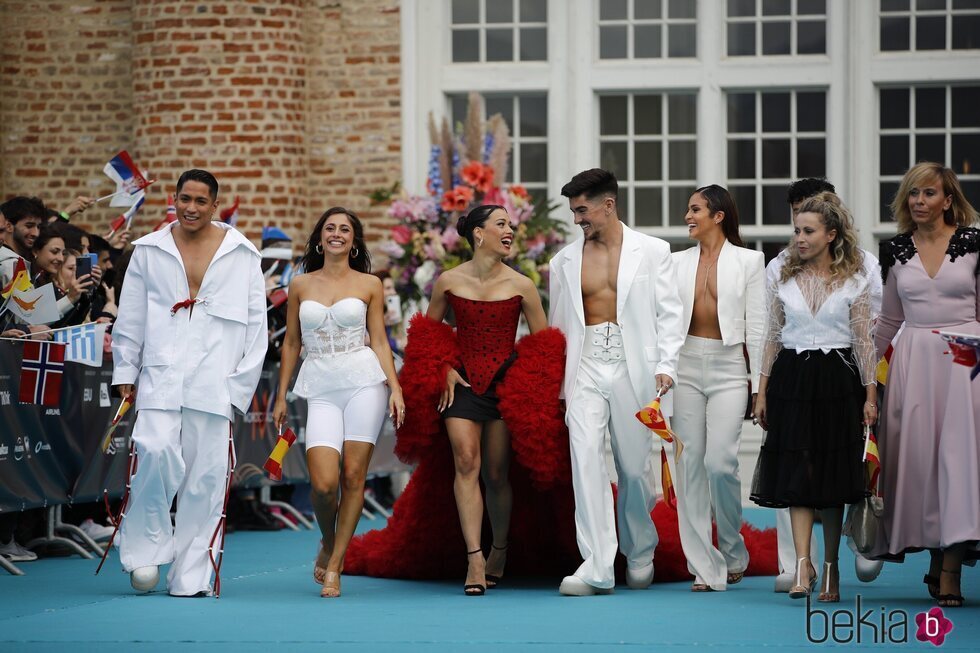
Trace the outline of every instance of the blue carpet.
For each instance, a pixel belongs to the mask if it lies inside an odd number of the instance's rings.
[[[557,578],[510,580],[483,598],[465,598],[459,582],[419,582],[344,576],[342,599],[321,601],[311,575],[317,536],[308,532],[242,533],[228,535],[221,599],[177,599],[158,591],[148,595],[134,595],[114,553],[100,577],[93,576],[96,564],[76,558],[52,558],[24,564],[25,577],[0,576],[0,651],[195,651],[465,651],[605,651],[616,648],[639,651],[701,647],[717,651],[791,650],[820,647],[858,648],[858,643],[836,644],[830,639],[820,645],[807,641],[807,604],[772,592],[772,577],[748,578],[725,593],[691,594],[688,583],[658,584],[640,593],[619,587],[614,595],[588,598],[560,597]],[[863,613],[871,609],[870,622],[880,624],[883,612],[902,611],[884,619],[886,627],[907,616],[909,645],[932,650],[932,644],[915,642],[915,614],[933,607],[920,580],[929,561],[926,554],[915,555],[904,565],[888,565],[875,583],[863,584],[854,579],[852,554],[842,545],[842,603],[831,607],[855,613],[855,595],[860,593]],[[978,650],[980,637],[980,570],[965,568],[963,582],[968,607],[944,611],[955,625],[942,648],[946,650]],[[841,639],[861,631],[861,646],[873,646],[875,634],[868,625],[837,631]],[[748,508],[746,518],[759,527],[773,525],[772,511]],[[814,614],[810,619],[812,639],[824,636],[824,617]],[[361,521],[361,530],[378,527],[382,522]]]

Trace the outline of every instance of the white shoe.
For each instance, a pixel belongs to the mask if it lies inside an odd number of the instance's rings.
[[[558,590],[562,595],[571,596],[581,596],[604,595],[613,593],[613,588],[599,588],[591,585],[575,575],[565,576]]]
[[[645,567],[635,568],[627,568],[626,576],[627,584],[630,589],[646,589],[652,582],[654,575],[654,566],[652,562]]]
[[[101,525],[96,523],[91,519],[86,519],[78,526],[82,531],[96,542],[107,541],[114,532],[114,528],[106,525]]]
[[[39,558],[36,553],[22,546],[12,537],[11,541],[5,544],[0,544],[0,555],[12,562],[24,562],[35,561]]]
[[[131,584],[134,589],[141,592],[148,592],[153,590],[156,586],[159,580],[159,571],[158,566],[152,565],[135,569],[131,573]]]
[[[874,581],[879,575],[883,566],[883,561],[879,560],[870,560],[856,553],[855,560],[855,571],[857,578],[861,581],[866,583]]]
[[[790,572],[791,573],[781,573],[776,576],[775,582],[774,591],[778,593],[788,593],[793,586],[794,582],[794,574]]]

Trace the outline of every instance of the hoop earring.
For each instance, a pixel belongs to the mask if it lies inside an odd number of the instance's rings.
[[[350,253],[351,258],[357,258],[359,255],[359,250],[357,247],[353,247]]]
[[[321,254],[322,256],[323,252],[322,245],[318,244],[315,246],[315,250],[317,254]]]

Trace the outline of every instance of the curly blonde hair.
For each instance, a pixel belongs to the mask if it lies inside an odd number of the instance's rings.
[[[978,213],[965,197],[957,177],[951,169],[934,162],[920,162],[907,171],[902,180],[890,207],[892,214],[898,225],[898,233],[910,233],[916,229],[908,204],[908,198],[913,188],[933,185],[937,179],[941,181],[944,195],[952,197],[951,207],[944,212],[944,221],[949,225],[970,226],[978,222]]]
[[[863,254],[859,247],[852,215],[836,194],[829,192],[824,192],[804,200],[797,215],[805,213],[817,213],[820,217],[820,221],[827,231],[836,231],[836,235],[830,246],[832,262],[830,267],[832,283],[842,282],[861,270],[863,265]],[[804,265],[793,237],[788,248],[788,258],[781,271],[781,281],[784,282],[800,273]]]

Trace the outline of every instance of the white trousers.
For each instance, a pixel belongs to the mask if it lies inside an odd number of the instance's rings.
[[[230,423],[224,416],[187,409],[176,411],[145,409],[138,412],[133,434],[137,457],[137,470],[132,479],[130,498],[121,527],[120,557],[124,570],[128,572],[140,567],[173,563],[167,577],[168,592],[173,595],[188,596],[211,590],[212,566],[208,552],[223,510],[229,469]],[[171,523],[170,508],[176,494],[177,502],[175,525]],[[218,559],[220,539],[215,539],[213,556]]]
[[[695,582],[706,584],[718,591],[725,589],[727,573],[744,572],[748,565],[749,556],[740,532],[742,521],[741,485],[739,475],[738,452],[747,399],[747,373],[741,345],[726,346],[719,340],[687,336],[679,357],[677,386],[674,392],[673,430],[685,446],[677,463],[678,477],[677,489],[679,532],[689,571],[696,577]],[[717,527],[718,549],[712,544],[712,513]]]
[[[596,588],[612,588],[615,583],[613,566],[617,548],[616,517],[619,525],[619,547],[626,557],[630,568],[643,568],[651,563],[658,538],[650,513],[655,499],[651,478],[651,466],[653,461],[651,433],[634,416],[641,407],[636,400],[625,360],[604,362],[583,356],[580,362],[575,389],[567,404],[566,420],[569,428],[577,542],[584,561],[574,575]],[[615,515],[609,477],[606,466],[604,440],[607,426],[611,434],[611,443],[618,479],[618,498]]]

